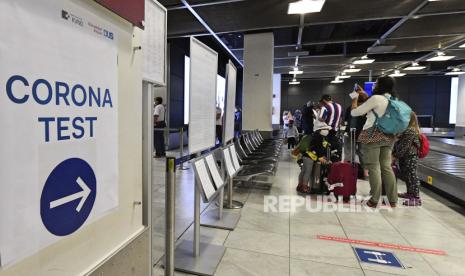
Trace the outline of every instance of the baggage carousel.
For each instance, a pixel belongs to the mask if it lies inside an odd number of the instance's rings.
[[[420,160],[418,171],[418,175],[422,181],[448,195],[465,202],[465,140],[438,138],[431,138],[430,141],[431,146],[429,155],[425,158]]]

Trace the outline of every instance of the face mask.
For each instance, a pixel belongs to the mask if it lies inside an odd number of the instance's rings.
[[[320,131],[320,134],[323,136],[327,136],[329,134],[329,130],[325,129],[324,129]]]

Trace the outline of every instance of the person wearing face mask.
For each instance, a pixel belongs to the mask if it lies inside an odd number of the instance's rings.
[[[398,198],[397,191],[397,182],[392,167],[392,152],[395,140],[393,135],[382,133],[376,126],[376,117],[382,117],[385,113],[389,102],[387,97],[396,97],[394,90],[395,81],[392,77],[386,76],[378,77],[372,96],[365,102],[359,106],[359,97],[367,98],[367,93],[360,88],[352,93],[351,92],[352,104],[351,116],[357,117],[366,115],[367,119],[357,140],[362,144],[363,160],[364,166],[369,172],[370,193],[371,197],[366,203],[368,207],[376,207],[379,201],[382,191],[382,182],[391,207],[396,207]]]
[[[297,147],[298,147],[302,155],[302,159],[303,163],[301,171],[299,175],[299,181],[298,185],[296,189],[298,193],[309,194],[312,190],[312,184],[310,180],[319,178],[319,176],[315,176],[315,173],[317,173],[316,166],[320,164],[327,164],[329,160],[326,160],[327,149],[331,146],[328,141],[327,137],[331,128],[323,122],[317,121],[314,127],[314,131],[311,137],[307,136],[308,138],[304,137]]]

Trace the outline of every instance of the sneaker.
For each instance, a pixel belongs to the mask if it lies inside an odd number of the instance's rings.
[[[396,208],[397,207],[397,203],[393,202],[389,202],[389,206],[392,208]],[[388,206],[383,200],[382,205],[384,206]]]
[[[297,192],[300,193],[304,194],[308,194],[310,190],[308,186],[307,185],[299,184],[296,189]]]
[[[419,198],[412,197],[407,199],[403,202],[404,207],[405,206],[410,207],[418,207],[422,205],[421,199]]]
[[[407,199],[411,197],[408,193],[398,193],[398,197],[400,198]]]
[[[368,200],[364,202],[365,205],[371,208],[377,208],[377,203],[374,203],[370,201],[372,200]]]

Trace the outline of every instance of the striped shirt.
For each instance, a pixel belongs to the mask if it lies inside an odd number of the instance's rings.
[[[321,109],[319,116],[319,119],[323,120],[324,122],[334,130],[338,130],[339,125],[342,113],[342,108],[340,104],[336,103],[328,103],[330,104],[325,104]]]

